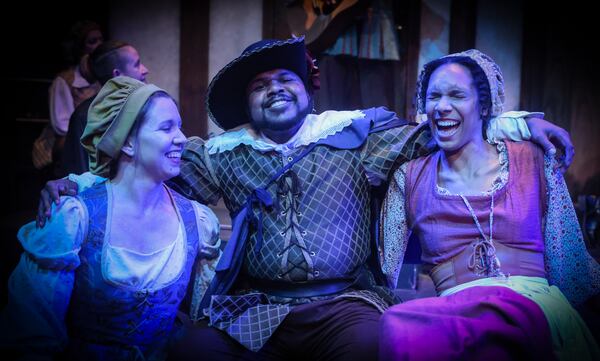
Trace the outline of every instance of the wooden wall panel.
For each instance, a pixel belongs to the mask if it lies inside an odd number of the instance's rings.
[[[207,137],[207,116],[205,102],[205,97],[208,84],[209,13],[209,1],[181,0],[181,7],[180,83],[180,110],[182,114],[184,132],[188,136],[196,135],[205,138]]]

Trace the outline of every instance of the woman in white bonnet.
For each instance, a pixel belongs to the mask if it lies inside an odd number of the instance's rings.
[[[587,253],[565,183],[551,156],[545,157],[541,149],[529,142],[494,142],[483,134],[488,121],[502,112],[504,97],[503,77],[499,67],[490,57],[475,49],[437,59],[425,65],[417,89],[417,105],[419,113],[426,115],[438,151],[400,166],[395,172],[383,207],[384,259],[383,267],[393,283],[397,278],[407,241],[412,231],[419,237],[423,263],[431,268],[430,274],[440,297],[418,299],[394,306],[383,315],[380,332],[380,357],[385,360],[459,360],[566,359],[589,360],[600,359],[598,347],[585,324],[569,303],[578,304],[600,291],[600,267]]]

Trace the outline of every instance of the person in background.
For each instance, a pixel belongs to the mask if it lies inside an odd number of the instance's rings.
[[[72,47],[71,49],[74,62],[69,68],[59,73],[52,82],[49,92],[50,122],[55,133],[59,136],[64,136],[68,129],[69,119],[75,108],[78,105],[83,101],[93,96],[98,92],[100,85],[95,80],[90,72],[89,65],[89,54],[95,50],[103,41],[103,36],[98,23],[86,20],[77,23],[71,28]]]
[[[107,40],[101,44],[90,54],[89,61],[91,72],[102,86],[110,79],[117,76],[127,76],[145,82],[149,71],[142,62],[136,48],[125,42],[117,40]],[[71,173],[80,174],[89,171],[87,152],[81,144],[80,139],[87,123],[87,114],[94,97],[90,97],[77,106],[70,118],[68,130],[65,139],[58,176],[63,177]]]
[[[67,69],[62,71],[54,78],[49,89],[49,124],[44,127],[39,137],[34,141],[32,151],[32,163],[37,170],[48,169],[51,175],[56,176],[60,175],[62,152],[66,133],[68,129],[70,117],[77,106],[85,100],[93,96],[98,92],[100,85],[91,74],[89,63],[89,55],[103,40],[103,36],[98,24],[88,20],[84,20],[73,25],[70,32],[70,38],[65,47],[69,65]]]

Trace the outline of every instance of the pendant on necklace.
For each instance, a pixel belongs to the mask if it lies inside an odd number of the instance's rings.
[[[492,277],[505,276],[500,270],[500,262],[496,256],[496,250],[493,244],[489,240],[481,238],[477,238],[471,245],[473,249],[472,253],[469,259],[468,268],[474,272],[477,276],[484,277]]]
[[[477,217],[467,198],[464,195],[460,194],[460,196],[469,211],[478,230],[482,238],[477,238],[471,245],[473,249],[467,265],[469,269],[473,271],[478,277],[489,277],[498,278],[504,281],[508,280],[508,276],[503,273],[500,269],[500,262],[496,255],[496,250],[493,243],[493,222],[494,200],[494,194],[492,193],[491,198],[489,226],[490,228],[488,239],[485,235]]]

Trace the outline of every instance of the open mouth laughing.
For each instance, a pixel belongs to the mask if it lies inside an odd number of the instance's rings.
[[[437,132],[441,138],[446,138],[451,136],[455,134],[458,130],[461,122],[457,120],[445,118],[437,119],[435,121]]]

